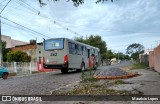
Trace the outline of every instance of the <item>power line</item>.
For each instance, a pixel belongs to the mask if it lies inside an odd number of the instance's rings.
[[[39,11],[35,9],[28,4],[27,5],[24,1],[20,0],[17,0],[19,1],[14,0],[14,2],[15,2],[23,7],[24,7],[29,10],[33,12],[34,14],[36,10],[37,14]],[[20,3],[20,1],[21,1],[21,2]]]
[[[53,22],[52,23],[57,25],[70,32],[76,35],[81,35],[76,32],[70,29],[69,28],[62,25],[56,21],[49,18],[50,17],[44,16],[39,12],[39,11],[34,8],[34,10],[38,11],[38,15],[36,12],[36,15],[37,15],[46,19],[49,21]],[[27,5],[32,8],[34,7],[31,7],[28,3]],[[31,10],[31,11],[35,13],[35,11]],[[25,2],[23,1],[23,3],[27,3]],[[26,6],[23,7],[28,8]],[[21,1],[22,1],[23,0],[21,0]],[[17,1],[17,3],[18,3],[18,2]],[[35,14],[34,14],[34,15],[35,15]]]
[[[9,0],[5,6],[4,6],[0,12],[0,15],[6,7],[10,2],[12,0]]]
[[[3,5],[1,4],[7,0],[2,0],[4,1],[0,2],[1,5]]]
[[[38,12],[40,12],[33,7],[22,0],[18,0],[20,1],[24,4],[26,4],[26,6],[27,6]]]
[[[19,4],[25,8],[26,8],[33,12],[34,14],[36,10],[36,15],[40,15],[39,16],[44,18],[50,21],[52,21],[52,23],[56,24],[61,27],[68,31],[69,31],[74,34],[77,35],[81,35],[79,34],[76,32],[75,32],[67,27],[66,27],[62,25],[56,21],[49,18],[45,16],[41,15],[39,11],[27,3],[22,0],[19,1],[23,2],[23,5],[20,4],[20,2],[14,1]],[[111,32],[109,31],[114,32],[130,33],[146,33],[144,32],[140,32],[132,31],[120,30],[106,29],[97,29],[100,31],[106,31]],[[145,32],[148,33],[160,33],[160,32]],[[77,27],[81,26],[85,26],[83,25],[80,25]],[[85,29],[86,31],[87,26]],[[80,29],[79,27],[78,29]],[[90,31],[89,29],[88,31]],[[24,5],[26,6],[23,6]],[[33,9],[30,9],[31,8]],[[75,25],[74,26],[75,28]]]
[[[29,31],[26,30],[26,29],[15,26],[12,25],[5,22],[1,22],[1,23],[14,28],[19,29],[24,31],[29,32],[33,34],[35,34],[33,32]],[[31,35],[34,37],[37,37],[33,35]]]
[[[27,29],[31,31],[36,33],[45,37],[52,38],[48,36],[40,33],[36,31],[24,26],[17,23],[13,21],[1,16],[2,18],[17,25]]]
[[[40,14],[38,13],[40,13],[39,10],[36,9],[29,4],[22,0],[16,1],[14,0],[15,2],[19,4],[23,7],[33,12],[32,13],[32,14],[35,13],[36,10],[36,15],[37,15],[46,19],[50,21],[52,21],[53,24],[57,24],[59,26],[72,33],[76,35],[81,35],[79,34],[78,33],[73,31],[67,27],[64,26],[59,23],[58,22],[51,19],[45,16],[43,16]],[[135,33],[160,33],[160,32],[140,32],[132,31],[120,30],[106,29],[97,29],[101,31],[106,31],[111,32],[109,31],[113,32],[117,32],[130,33],[128,32]],[[85,26],[83,25],[78,25],[81,26]],[[87,26],[85,29],[86,31]],[[80,29],[79,27],[78,29]],[[75,25],[74,26],[75,28]]]

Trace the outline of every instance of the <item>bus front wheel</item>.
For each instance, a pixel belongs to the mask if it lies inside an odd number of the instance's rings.
[[[61,71],[63,73],[68,73],[68,68],[62,68]]]
[[[81,65],[81,71],[85,71],[85,64],[83,62]]]

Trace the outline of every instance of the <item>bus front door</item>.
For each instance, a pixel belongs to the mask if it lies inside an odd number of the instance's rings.
[[[88,55],[89,67],[89,68],[93,68],[94,64],[94,58],[91,56],[90,49],[87,49]]]

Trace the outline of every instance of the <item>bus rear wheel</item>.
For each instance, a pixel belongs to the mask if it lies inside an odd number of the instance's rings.
[[[68,73],[68,68],[62,68],[61,71],[63,73]]]

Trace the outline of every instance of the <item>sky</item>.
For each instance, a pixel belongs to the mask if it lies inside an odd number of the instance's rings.
[[[30,39],[36,39],[40,42],[42,42],[44,37],[45,39],[52,38],[59,38],[63,37],[73,39],[76,37],[81,37],[85,38],[91,35],[100,35],[107,45],[107,48],[112,50],[114,52],[125,52],[128,45],[135,43],[143,44],[146,50],[155,48],[160,42],[160,28],[159,30],[160,24],[160,0],[115,0],[113,3],[109,1],[107,2],[96,4],[94,0],[85,0],[85,4],[75,7],[71,1],[65,2],[68,0],[61,0],[57,2],[50,0],[43,0],[47,5],[40,7],[38,0],[11,0],[11,1],[4,10],[1,14],[2,18],[2,34],[10,36],[14,39],[29,42]],[[0,0],[0,11],[4,7],[9,0]],[[30,29],[30,30],[24,28],[6,20],[6,18]]]

